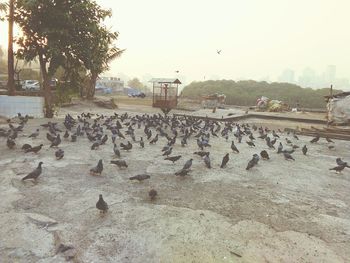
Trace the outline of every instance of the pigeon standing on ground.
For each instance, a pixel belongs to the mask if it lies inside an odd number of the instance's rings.
[[[174,163],[182,157],[183,156],[179,155],[177,156],[173,156],[165,158],[164,160],[168,160],[173,162]]]
[[[318,134],[317,136],[310,141],[310,143],[315,143],[319,141],[320,137]]]
[[[336,163],[340,166],[346,166],[344,167],[350,168],[350,167],[347,162],[342,161],[342,159],[341,158],[337,158],[336,161]]]
[[[182,170],[189,170],[191,168],[193,159],[192,158],[186,162],[183,167]]]
[[[33,152],[34,153],[38,153],[42,148],[43,144],[41,144],[38,146],[32,147],[25,150],[25,153]]]
[[[268,160],[270,159],[268,154],[266,150],[262,150],[264,151],[261,151],[260,156],[263,158],[261,159]]]
[[[38,167],[26,176],[23,179],[22,177],[22,181],[30,179],[34,179],[35,180],[39,177],[42,172],[42,166],[43,162],[39,162]]]
[[[101,175],[101,174],[103,170],[103,166],[102,159],[100,159],[97,165],[97,166],[94,167],[90,169],[90,174],[93,175]]]
[[[151,189],[149,192],[149,196],[152,201],[154,200],[157,195],[157,191],[155,189]]]
[[[343,169],[347,166],[341,165],[335,167],[333,168],[328,169],[330,170],[334,170],[338,173],[339,173],[343,170],[345,170]]]
[[[295,160],[290,153],[289,153],[285,151],[283,152],[285,160],[291,160],[295,161]]]
[[[38,137],[39,135],[39,129],[36,129],[36,131],[30,135],[29,134],[29,138],[34,138],[34,139]]]
[[[62,149],[58,149],[55,153],[55,156],[57,160],[59,160],[63,158],[64,156],[64,151]]]
[[[128,166],[125,160],[113,160],[109,163],[117,165],[120,169],[123,168],[127,168]]]
[[[220,168],[225,168],[229,160],[229,153],[227,153],[223,158]]]
[[[8,148],[11,149],[13,149],[14,148],[16,144],[15,141],[9,138],[8,138],[6,143]]]
[[[233,140],[231,143],[231,148],[233,152],[238,153],[239,153],[239,151],[235,145]]]
[[[108,210],[108,205],[104,200],[102,194],[100,194],[99,197],[99,199],[97,203],[96,204],[96,208],[101,211],[99,212],[105,214]]]
[[[210,154],[209,151],[207,155],[203,157],[204,162],[206,166],[206,167],[210,169],[211,167],[211,163],[209,155],[210,155]]]
[[[302,149],[303,154],[306,155],[308,150],[307,146],[305,144]]]
[[[140,182],[142,181],[150,178],[150,175],[144,174],[140,174],[129,178],[129,180],[138,180]]]
[[[113,150],[115,154],[119,159],[121,157],[120,152],[116,144],[114,142],[114,144]]]

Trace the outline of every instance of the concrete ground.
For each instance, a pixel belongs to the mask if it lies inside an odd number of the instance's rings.
[[[198,150],[195,140],[190,141],[188,147],[174,146],[173,155],[181,154],[182,158],[175,164],[164,161],[161,155],[161,148],[167,143],[162,137],[155,146],[147,144],[143,150],[135,143],[131,152],[121,152],[129,167],[123,171],[108,163],[114,158],[111,141],[94,152],[90,150],[91,144],[85,136],[72,143],[64,140],[60,146],[65,152],[64,159],[57,161],[54,157],[54,149],[49,148],[45,129],[41,128],[39,139],[26,138],[40,124],[48,121],[44,119],[35,119],[30,121],[18,138],[16,150],[7,150],[5,138],[0,138],[0,214],[0,262],[64,262],[70,257],[75,262],[285,262],[350,262],[350,169],[344,170],[340,175],[328,170],[335,165],[335,157],[341,157],[350,163],[350,142],[335,141],[335,150],[329,150],[324,139],[314,145],[309,143],[310,138],[301,136],[299,141],[292,141],[299,146],[307,145],[310,153],[304,157],[299,148],[294,155],[296,162],[288,162],[275,152],[268,150],[264,142],[258,138],[255,148],[236,143],[241,153],[233,154],[230,150],[230,143],[221,138],[212,138],[211,143],[212,169],[207,169],[201,159],[191,153]],[[244,170],[253,153],[258,153],[264,149],[269,152],[271,160],[259,162],[258,166],[248,171]],[[37,183],[22,182],[21,178],[36,167],[39,161],[43,161],[43,172]],[[188,158],[194,158],[192,172],[185,178],[175,177],[174,172],[180,169]],[[103,195],[110,208],[107,214],[101,217],[95,207],[99,193]],[[25,142],[34,145],[43,143],[45,147],[37,154],[24,154],[20,148]],[[90,110],[89,105],[61,109],[57,120],[63,128],[61,116],[69,112],[73,114]],[[101,177],[91,177],[88,170],[97,164],[98,159],[104,160],[104,170]],[[140,183],[129,181],[129,176],[145,172],[151,175],[151,179]],[[128,110],[135,112],[153,112],[150,108],[131,108],[121,106],[118,113]],[[225,169],[219,169],[222,157],[230,151],[230,161]],[[154,202],[149,200],[148,191],[153,188],[157,190],[158,196]],[[263,126],[283,127],[284,123],[264,121]],[[115,111],[91,108],[91,110],[110,114]],[[282,134],[281,141],[292,137]],[[142,129],[136,132],[139,138],[142,133]]]

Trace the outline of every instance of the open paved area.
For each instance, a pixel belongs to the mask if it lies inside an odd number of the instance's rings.
[[[63,139],[59,147],[65,151],[64,159],[55,160],[54,151],[46,137],[47,129],[40,127],[40,135],[35,139],[27,138],[40,124],[47,123],[48,119],[31,119],[18,136],[15,149],[9,150],[6,146],[6,138],[0,138],[0,214],[0,257],[2,262],[65,262],[69,258],[77,262],[313,262],[350,262],[350,169],[346,168],[338,174],[328,169],[336,166],[335,158],[340,157],[350,163],[350,142],[334,140],[334,149],[328,149],[329,143],[322,139],[314,145],[309,142],[311,138],[300,136],[298,141],[285,133],[278,133],[281,141],[288,149],[285,139],[290,139],[298,147],[293,155],[296,161],[286,161],[283,156],[268,148],[264,140],[256,138],[256,147],[250,147],[245,143],[246,137],[240,145],[231,132],[227,141],[222,136],[210,138],[211,169],[206,168],[202,159],[192,153],[199,150],[195,138],[191,136],[186,147],[181,147],[179,138],[174,146],[172,155],[182,155],[181,159],[174,164],[164,160],[161,150],[168,141],[160,135],[158,143],[151,146],[146,139],[144,150],[135,142],[131,151],[121,151],[121,158],[127,162],[129,168],[121,169],[109,162],[115,158],[109,130],[107,143],[96,150],[90,150],[92,143],[84,136],[78,138],[76,143]],[[83,111],[98,112],[108,115],[129,111],[130,116],[145,111],[152,114],[151,108],[130,109],[123,105],[116,111],[92,108],[85,106],[63,108],[55,120],[64,134],[63,118],[68,112],[74,117]],[[267,150],[271,160],[260,160],[258,165],[247,171],[246,167],[253,154],[259,154],[261,150]],[[37,183],[20,179],[34,169],[41,160],[44,164],[42,173]],[[95,207],[99,194],[103,194],[104,200],[109,204],[109,210],[103,217]],[[173,175],[192,157],[193,165],[188,176],[182,177]],[[38,154],[22,152],[21,146],[26,143],[33,145],[45,144]],[[96,165],[99,159],[103,159],[104,169],[101,176],[91,176],[88,171]],[[249,124],[259,123],[265,127],[284,128],[284,123],[253,120]],[[141,182],[130,181],[128,177],[147,172],[152,178]],[[226,168],[220,169],[221,159],[226,153],[230,153],[230,160]],[[152,202],[147,193],[152,189],[157,189],[158,195]],[[135,126],[136,139],[144,137],[143,126],[139,129]],[[233,153],[230,147],[232,139],[240,151],[239,155]],[[305,157],[301,151],[302,145],[308,145],[308,153]],[[128,136],[125,140],[117,139],[118,144],[132,139]],[[8,125],[4,123],[0,127],[8,129]],[[153,136],[158,131],[152,128]],[[126,124],[122,131],[126,132]]]

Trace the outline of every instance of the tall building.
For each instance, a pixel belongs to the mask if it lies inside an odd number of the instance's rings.
[[[334,83],[336,79],[336,66],[334,65],[328,65],[325,72],[325,82],[330,85]]]
[[[293,70],[289,69],[285,69],[279,77],[278,80],[280,81],[278,82],[294,83],[295,81],[295,72]]]

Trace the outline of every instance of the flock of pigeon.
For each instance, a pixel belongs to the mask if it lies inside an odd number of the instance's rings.
[[[147,114],[131,116],[126,113],[109,116],[87,113],[82,113],[74,119],[70,114],[66,115],[62,126],[54,122],[49,122],[41,125],[28,137],[34,139],[40,135],[40,129],[45,129],[49,147],[56,149],[54,153],[57,160],[64,158],[64,150],[59,147],[63,140],[73,143],[85,136],[91,144],[91,151],[95,150],[104,145],[110,140],[113,145],[113,152],[118,159],[110,161],[110,165],[115,165],[122,169],[127,169],[128,165],[126,160],[121,159],[121,151],[131,151],[135,145],[141,148],[146,147],[146,141],[148,145],[157,144],[160,137],[165,138],[167,143],[161,150],[165,160],[175,163],[181,159],[182,155],[173,155],[173,149],[176,144],[186,147],[190,139],[195,139],[199,150],[192,154],[200,156],[208,169],[212,168],[210,156],[211,138],[216,137],[221,137],[228,142],[231,134],[235,137],[230,146],[232,153],[239,154],[241,146],[237,147],[238,144],[246,143],[250,147],[255,148],[255,140],[263,140],[270,150],[282,155],[287,161],[295,161],[293,154],[300,147],[292,142],[292,140],[300,140],[296,134],[288,132],[284,143],[280,136],[283,132],[279,129],[276,131],[254,125],[233,123],[224,121],[220,122],[208,120],[203,120],[193,117],[186,117],[164,116],[157,114],[151,115]],[[7,120],[9,129],[0,128],[0,137],[7,137],[6,144],[9,149],[14,149],[16,145],[16,139],[30,118],[19,113],[17,118]],[[260,159],[266,160],[270,159],[268,152],[264,150],[253,155],[246,166],[246,170],[250,170],[257,165]],[[24,177],[22,181],[31,179],[35,181],[41,175],[43,162],[39,161],[37,168]],[[193,157],[186,161],[181,169],[174,174],[183,177],[191,172]],[[37,153],[43,148],[43,144],[35,146],[24,144],[21,149],[26,153]],[[90,174],[94,176],[101,176],[104,166],[101,158],[96,166],[90,169]],[[107,212],[108,206],[101,194],[95,207],[103,213]],[[329,169],[339,172],[350,166],[340,158],[336,159],[337,166]],[[140,182],[151,178],[150,174],[138,174],[129,178]],[[220,168],[224,169],[231,158],[229,152],[223,156]],[[149,193],[150,200],[154,200],[158,192],[153,188]],[[308,148],[306,144],[300,149],[304,155],[308,155]],[[137,139],[134,130],[140,130],[144,135]],[[330,149],[334,148],[332,139],[326,138]],[[321,139],[318,135],[309,142],[316,143]],[[18,119],[18,127],[13,125]]]

